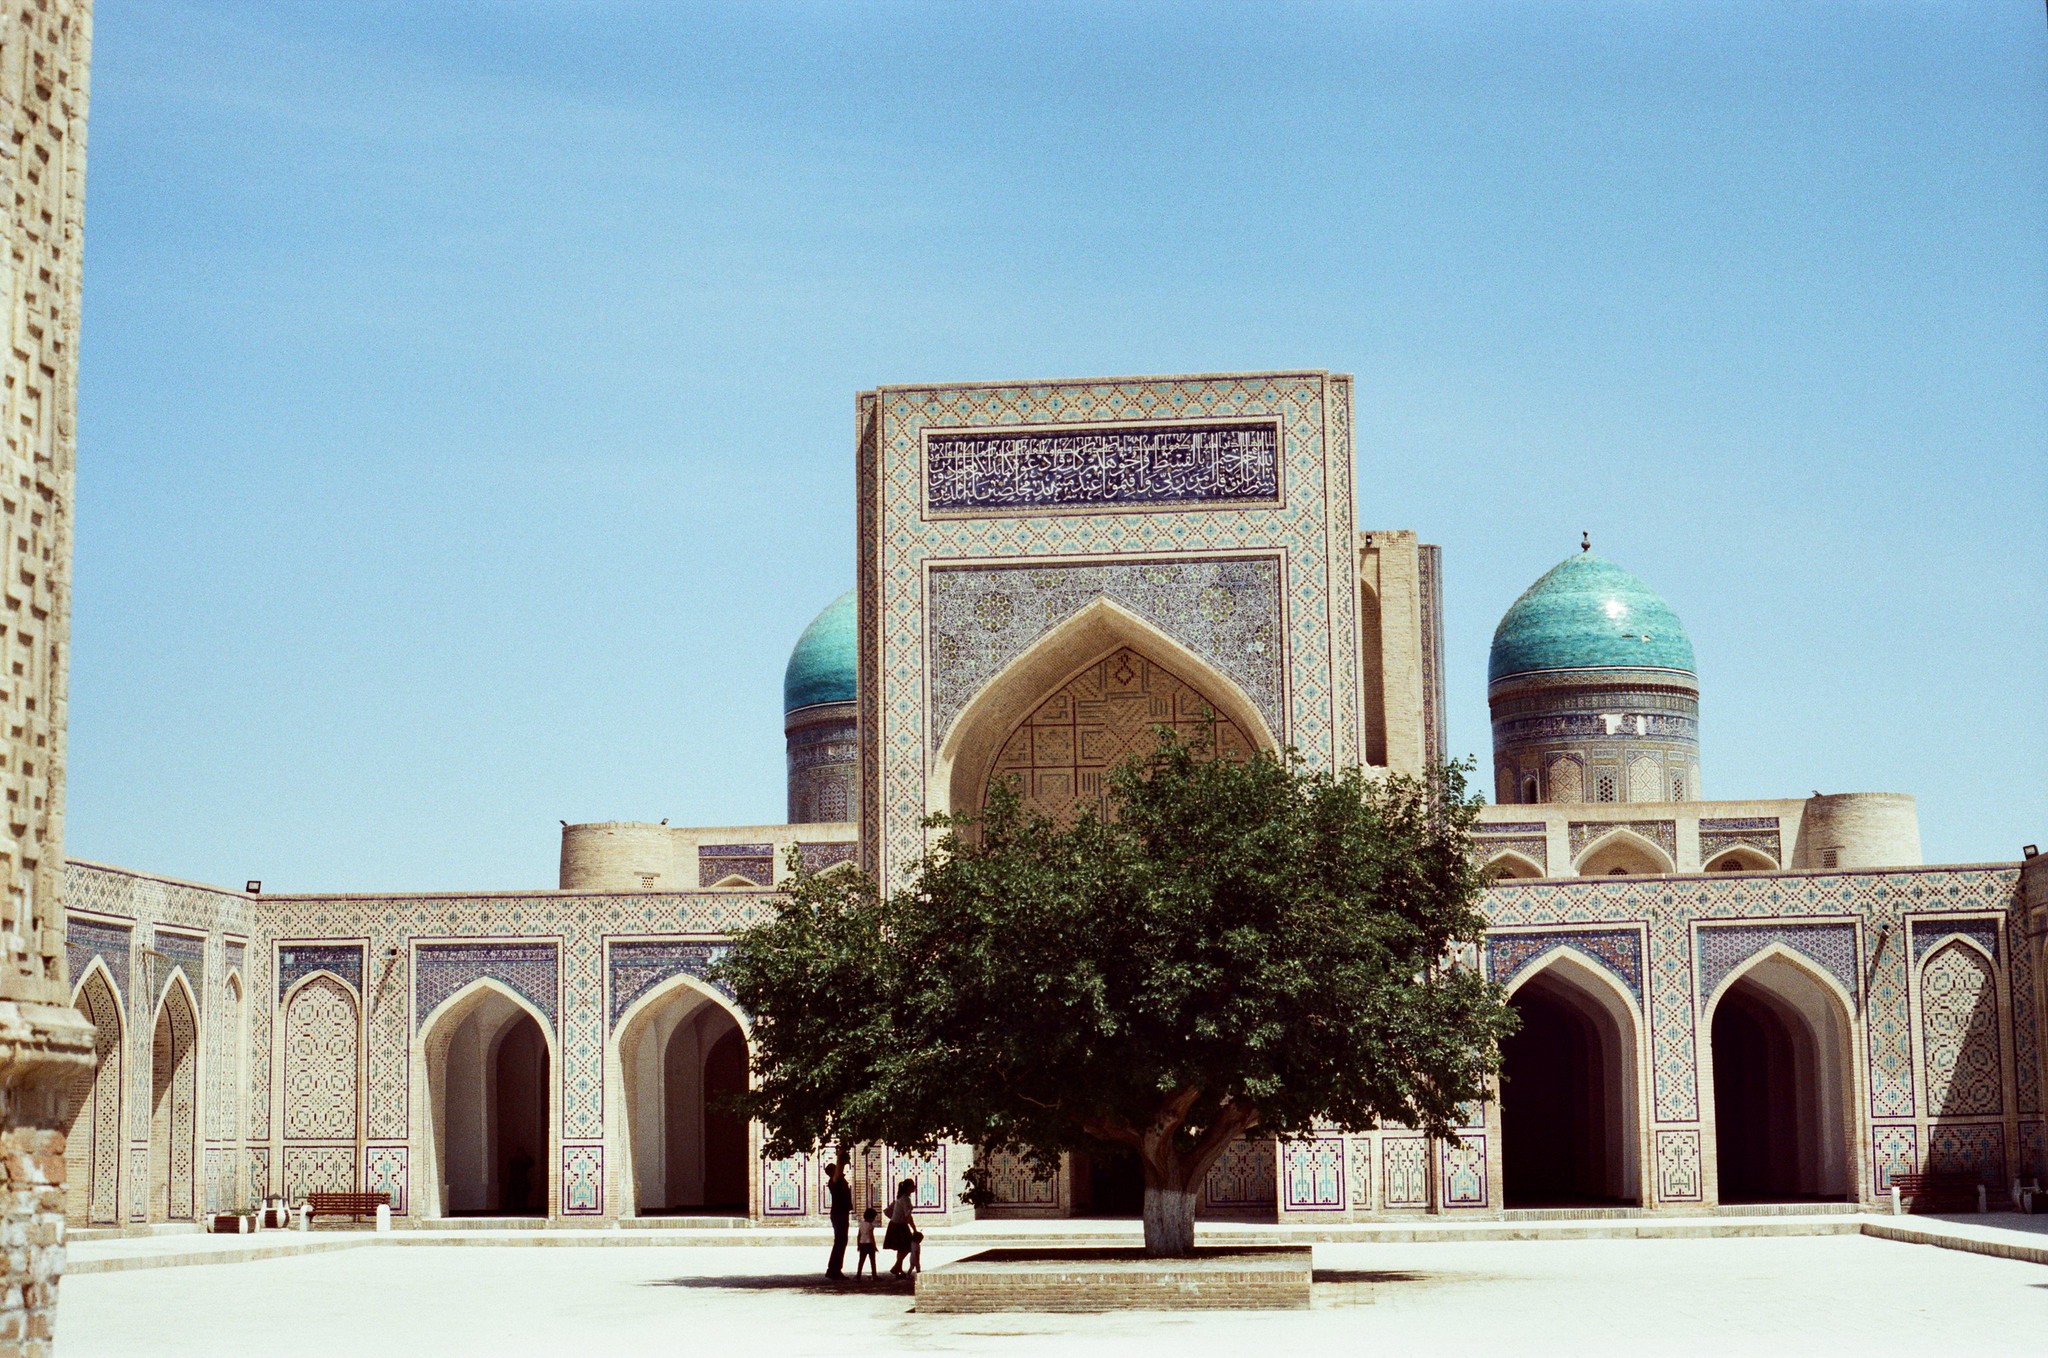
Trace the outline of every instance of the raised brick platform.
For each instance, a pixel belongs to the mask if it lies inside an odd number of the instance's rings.
[[[983,1312],[1006,1311],[1071,1312],[1204,1309],[1306,1309],[1311,1301],[1312,1251],[1304,1246],[1237,1249],[1208,1248],[1186,1258],[1151,1258],[1137,1250],[1108,1248],[990,1249],[919,1274],[914,1288],[918,1312]]]

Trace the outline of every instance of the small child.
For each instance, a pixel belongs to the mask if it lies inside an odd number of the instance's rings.
[[[871,1276],[878,1277],[878,1250],[876,1238],[876,1225],[878,1214],[876,1208],[870,1207],[864,1211],[857,1237],[856,1279],[863,1265],[867,1267]]]

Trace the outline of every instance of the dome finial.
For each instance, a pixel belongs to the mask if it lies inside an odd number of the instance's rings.
[[[1590,535],[1589,531],[1582,531],[1582,539],[1581,548],[1582,552],[1590,552]]]

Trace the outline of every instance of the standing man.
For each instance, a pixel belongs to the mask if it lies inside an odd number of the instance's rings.
[[[826,1272],[827,1279],[843,1280],[843,1262],[848,1243],[849,1225],[853,1202],[850,1186],[846,1181],[842,1165],[834,1161],[826,1167],[827,1188],[833,1243]]]

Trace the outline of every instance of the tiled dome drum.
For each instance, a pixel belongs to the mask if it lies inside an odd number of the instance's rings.
[[[1548,802],[1673,802],[1699,799],[1698,684],[1691,642],[1671,606],[1621,566],[1584,551],[1560,563],[1529,588],[1506,612],[1494,635],[1489,662],[1489,697],[1493,726],[1497,800],[1502,804]]]
[[[857,650],[854,591],[848,591],[828,605],[805,629],[790,656],[784,675],[784,700],[787,749],[788,820],[792,823],[843,822],[854,818],[858,773],[858,754],[856,694]]]

